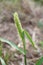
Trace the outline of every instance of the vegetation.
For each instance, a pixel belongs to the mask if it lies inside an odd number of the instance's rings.
[[[24,55],[24,64],[27,65],[26,58],[26,45],[25,36],[27,36],[27,37],[31,43],[34,48],[34,49],[38,50],[37,49],[35,42],[34,43],[31,37],[28,32],[23,29],[21,25],[20,21],[18,17],[18,14],[16,13],[14,13],[14,19],[18,32],[19,35],[22,41],[23,45],[23,49],[20,48],[16,45],[14,45],[16,44],[12,42],[7,40],[0,37],[0,42],[1,40],[0,45],[1,43],[0,48],[0,56],[1,64],[4,65],[8,65],[4,62],[8,60],[9,56],[7,54],[4,59],[3,61],[2,54],[2,50],[3,44],[2,46],[1,42],[5,42],[6,43],[12,47],[17,49],[18,51]],[[43,61],[43,57],[41,57],[36,63],[35,65],[41,65]]]

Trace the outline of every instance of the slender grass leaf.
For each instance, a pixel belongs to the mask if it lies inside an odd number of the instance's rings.
[[[24,30],[24,32],[27,37],[31,43],[34,48],[35,46],[35,44],[32,39],[30,35],[27,31]]]
[[[19,18],[17,13],[15,11],[14,15],[14,19],[18,32],[21,38],[22,38],[22,31],[23,31]]]
[[[5,61],[0,57],[0,60],[2,65],[6,65]]]
[[[0,38],[0,41],[3,42],[4,42],[8,44],[12,47],[16,49],[22,53],[23,54],[25,54],[24,51],[15,44],[12,42],[2,38]]]
[[[3,45],[0,40],[0,58],[2,55],[2,51]]]
[[[41,57],[36,63],[36,65],[42,65],[43,61],[43,57]]]

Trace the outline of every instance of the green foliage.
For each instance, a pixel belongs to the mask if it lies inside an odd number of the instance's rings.
[[[22,39],[24,51],[25,55],[24,56],[24,61],[25,65],[27,65],[26,58],[26,48],[25,39],[24,30],[22,28],[19,18],[17,13],[15,11],[14,15],[14,19],[18,32],[21,39]]]
[[[22,29],[22,27],[20,21],[18,17],[18,14],[16,13],[14,13],[14,19],[17,29],[19,34],[23,41],[23,37],[22,32],[24,31],[24,36],[25,34],[31,43],[33,47],[35,47],[35,43],[33,42],[31,37],[28,32]]]
[[[43,61],[43,57],[41,57],[36,63],[36,65],[42,65]]]
[[[27,65],[26,60],[26,48],[25,35],[26,35],[29,40],[34,48],[36,49],[35,43],[33,42],[31,37],[28,32],[23,29],[20,22],[19,18],[17,13],[15,11],[14,15],[14,19],[18,32],[21,39],[22,39],[24,50],[25,53],[24,60],[25,65]]]
[[[0,58],[2,55],[2,50],[3,46],[1,40],[0,42]]]
[[[9,58],[9,54],[7,53],[6,52],[4,59],[7,64]]]
[[[10,55],[6,54],[3,61],[2,56],[1,58],[2,55],[2,47],[1,42],[4,42],[12,47],[16,49],[23,54],[24,54],[24,61],[25,65],[27,65],[26,58],[26,47],[25,36],[28,38],[34,48],[36,48],[35,45],[35,41],[34,43],[31,37],[28,32],[23,29],[20,22],[19,18],[17,13],[14,13],[14,20],[18,31],[19,35],[22,40],[23,44],[23,49],[19,48],[16,44],[12,42],[7,40],[0,37],[0,42],[1,40],[0,45],[0,58],[2,65],[6,65],[4,61],[5,60],[6,61],[8,61],[9,56]],[[43,57],[41,57],[36,63],[35,65],[41,65],[43,61]]]
[[[3,42],[7,43],[8,44],[12,47],[16,49],[22,53],[23,54],[25,54],[23,50],[16,45],[16,44],[12,42],[7,40],[0,37],[0,41]]]
[[[35,44],[32,39],[29,33],[25,30],[24,31],[24,32],[27,37],[31,43],[34,48],[35,46]]]
[[[20,36],[22,39],[24,50],[25,53],[24,60],[25,65],[27,65],[26,60],[26,49],[25,38],[25,34],[29,40],[34,48],[36,48],[35,43],[33,42],[31,37],[27,31],[23,30],[19,19],[18,16],[18,14],[16,13],[14,13],[14,18],[16,26],[18,30],[18,32]],[[36,64],[37,65],[41,65],[43,61],[43,57],[40,57],[42,58],[38,60]]]

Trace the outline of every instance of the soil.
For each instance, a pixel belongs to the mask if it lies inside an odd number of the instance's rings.
[[[21,22],[23,28],[28,31],[31,36],[33,40],[33,42],[34,40],[39,49],[39,52],[36,51],[32,46],[30,42],[26,39],[26,47],[27,53],[26,54],[27,60],[27,64],[30,65],[34,65],[38,59],[42,56],[43,56],[43,49],[39,43],[41,41],[43,41],[43,28],[39,28],[37,24],[38,22],[38,21],[42,20],[43,22],[43,13],[42,9],[43,11],[43,6],[37,6],[39,5],[35,6],[37,7],[33,6],[37,4],[33,4],[33,1],[32,4],[30,2],[32,1],[29,1],[29,5],[27,5],[26,1],[24,4],[24,0],[21,2],[23,2],[20,6],[19,8],[19,6],[17,7],[18,6],[14,7],[15,6],[11,4],[13,3],[8,2],[10,3],[6,2],[8,3],[4,2],[1,2],[0,5],[1,6],[0,9],[1,9],[0,12],[0,37],[2,37],[9,40],[13,42],[19,46],[20,42],[21,43],[20,39],[19,38],[15,24],[13,18],[13,14],[16,10],[17,11]],[[23,54],[22,54],[18,51],[12,48],[8,45],[4,43],[3,44],[3,57],[8,51],[9,57],[9,58],[7,62],[8,65],[23,65]],[[21,49],[22,47],[22,45],[20,45]],[[26,7],[29,6],[31,7]]]

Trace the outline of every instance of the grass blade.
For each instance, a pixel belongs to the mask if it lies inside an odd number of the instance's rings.
[[[3,45],[0,40],[0,58],[2,55],[2,51]]]
[[[12,47],[16,49],[22,53],[23,54],[25,54],[24,51],[15,44],[12,42],[2,38],[0,38],[0,41],[3,42],[4,42],[8,44]]]
[[[27,37],[31,43],[33,47],[35,47],[35,43],[33,42],[31,37],[29,33],[28,32],[24,30],[24,32]]]
[[[41,57],[36,63],[36,65],[42,65],[43,61],[43,57]]]
[[[6,65],[5,61],[0,57],[0,60],[2,65]]]

